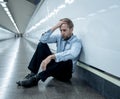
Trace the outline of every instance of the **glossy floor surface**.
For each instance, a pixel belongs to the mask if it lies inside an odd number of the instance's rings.
[[[18,38],[14,39],[11,39],[3,41],[0,41],[0,99],[106,99],[98,93],[93,89],[76,77],[75,73],[74,73],[72,78],[71,81],[66,83],[62,82],[59,81],[51,77],[47,79],[44,83],[40,81],[39,82],[38,86],[37,86],[30,88],[26,88],[20,87],[16,85],[16,81],[23,79],[26,74],[30,72],[29,71],[27,68],[27,67],[32,56],[34,52],[36,46],[34,46],[34,45],[23,38]]]

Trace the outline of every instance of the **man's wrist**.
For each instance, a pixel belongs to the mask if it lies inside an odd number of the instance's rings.
[[[51,55],[50,56],[51,61],[53,59],[55,59],[55,55],[53,54]]]
[[[52,27],[51,30],[53,32],[59,27],[56,25]]]

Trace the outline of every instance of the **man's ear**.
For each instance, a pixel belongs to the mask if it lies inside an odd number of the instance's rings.
[[[70,31],[73,32],[73,28],[71,28]]]

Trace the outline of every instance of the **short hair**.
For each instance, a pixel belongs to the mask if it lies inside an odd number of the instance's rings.
[[[62,21],[66,22],[69,28],[73,28],[74,26],[73,22],[68,18],[64,18],[59,20]]]

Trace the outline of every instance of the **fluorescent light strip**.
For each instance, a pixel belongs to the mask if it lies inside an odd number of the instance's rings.
[[[0,0],[0,5],[1,3],[2,7],[7,7],[6,4],[6,2],[1,2]]]
[[[7,3],[2,0],[0,0],[0,3],[4,9],[4,10],[10,19],[16,29],[19,34],[20,32],[12,16],[6,4]]]
[[[27,29],[26,33],[30,33],[31,31],[35,29],[43,23],[47,21],[47,20],[55,15],[61,10],[67,6],[67,4],[71,4],[75,1],[73,0],[65,0],[64,3],[64,4],[59,5],[57,8],[53,9],[53,11],[49,13],[48,14],[45,18],[42,19],[33,26],[28,30]]]

